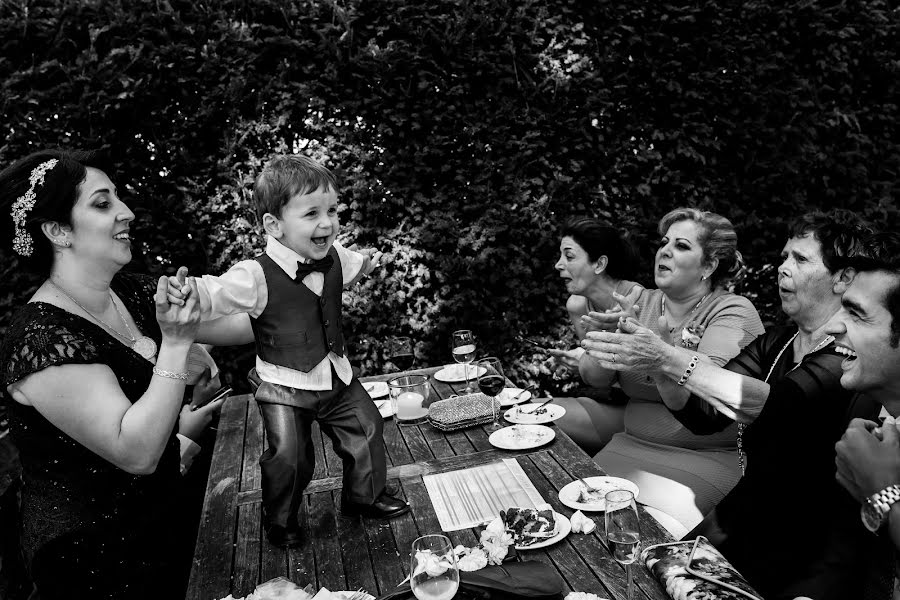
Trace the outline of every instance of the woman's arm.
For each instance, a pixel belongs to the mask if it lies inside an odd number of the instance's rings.
[[[141,474],[153,472],[174,429],[183,397],[185,380],[154,374],[145,393],[133,405],[122,390],[113,371],[104,364],[66,364],[42,369],[7,387],[14,400],[34,407],[55,426],[90,450],[127,472]],[[184,306],[169,305],[166,299],[167,278],[160,278],[155,296],[157,317],[163,337],[156,363],[156,370],[179,373],[185,372],[187,357],[200,319],[195,290]]]
[[[116,376],[108,366],[100,364],[79,365],[69,364],[42,369],[7,388],[15,401],[34,407],[52,424],[84,446],[116,466],[130,473],[145,474],[153,472],[176,423],[184,391],[184,381],[154,375],[147,390],[139,400],[132,405],[119,385]],[[189,343],[179,346],[164,343],[160,349],[157,367],[167,371],[184,372]]]

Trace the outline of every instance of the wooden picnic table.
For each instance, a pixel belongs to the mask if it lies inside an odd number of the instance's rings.
[[[559,502],[558,491],[576,478],[605,474],[599,466],[557,427],[554,441],[542,447],[520,451],[504,451],[489,444],[488,433],[483,426],[445,433],[428,424],[398,426],[393,418],[384,421],[384,438],[388,464],[387,481],[398,483],[411,506],[411,513],[389,520],[342,516],[339,510],[343,464],[315,424],[313,428],[316,462],[313,479],[306,491],[300,518],[304,541],[299,548],[283,549],[269,545],[262,528],[259,458],[265,446],[261,417],[251,395],[229,397],[221,413],[187,594],[187,600],[216,600],[232,594],[241,598],[262,582],[281,575],[302,586],[309,584],[334,590],[364,589],[377,596],[393,589],[408,575],[410,545],[419,536],[442,531],[422,479],[424,475],[462,469],[514,457],[546,501],[558,512],[570,517],[574,511]],[[559,572],[570,591],[593,592],[604,598],[625,598],[625,569],[613,560],[603,541],[603,513],[586,513],[598,524],[593,534],[569,534],[564,540],[546,548],[518,552],[522,560],[534,559],[549,563]],[[643,566],[635,564],[636,597],[664,600],[669,596]],[[641,508],[642,545],[673,541],[669,533]],[[454,544],[473,546],[478,542],[477,529],[446,533]],[[431,379],[432,400],[448,397],[462,388]],[[366,378],[361,381],[384,381],[403,374],[434,374],[438,367]]]

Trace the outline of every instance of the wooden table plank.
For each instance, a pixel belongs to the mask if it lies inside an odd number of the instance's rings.
[[[377,590],[377,585],[373,569],[366,530],[361,520],[357,517],[348,517],[338,513],[336,518],[337,536],[340,542],[341,552],[346,579],[347,589],[354,590],[361,588],[368,590]],[[337,505],[337,496],[333,496]]]
[[[334,590],[342,590],[347,589],[342,565],[341,548],[335,535],[336,527],[335,515],[336,509],[336,503],[332,492],[323,492],[308,495],[309,538],[308,542],[312,547],[315,559],[317,580],[319,586]]]
[[[240,490],[246,490],[259,489],[261,484],[261,474],[258,461],[263,451],[264,439],[264,428],[258,405],[251,398],[248,402],[246,426],[244,437],[244,455],[242,469]]]
[[[261,545],[268,542],[262,540],[261,523],[261,508],[258,503],[238,506],[238,521],[231,589],[231,593],[236,597],[242,597],[252,592],[260,580]]]
[[[243,461],[243,445],[248,405],[251,395],[230,397],[222,406],[201,518],[187,593],[188,598],[213,599],[222,598],[230,593],[236,522],[236,502]]]

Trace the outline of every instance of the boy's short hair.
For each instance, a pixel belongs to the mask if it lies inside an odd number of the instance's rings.
[[[278,155],[270,160],[255,180],[253,191],[253,198],[260,225],[266,212],[280,218],[282,209],[294,196],[311,193],[323,188],[327,191],[338,191],[337,179],[331,171],[310,157],[299,155]]]

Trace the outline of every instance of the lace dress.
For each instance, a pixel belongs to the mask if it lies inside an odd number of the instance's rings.
[[[152,374],[152,365],[93,322],[47,303],[34,302],[26,304],[14,317],[0,352],[0,387],[10,411],[10,430],[23,462],[25,486],[23,492],[23,547],[42,598],[67,597],[113,598],[170,597],[161,592],[169,585],[184,587],[193,540],[184,540],[180,503],[182,499],[178,441],[174,429],[154,473],[147,475],[130,475],[82,446],[46,420],[36,409],[12,401],[6,393],[7,386],[47,367],[70,364],[105,364],[113,371],[125,395],[134,403],[147,390]],[[150,277],[120,274],[111,284],[142,332],[160,342],[161,337],[152,300],[157,283]]]

